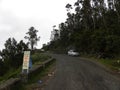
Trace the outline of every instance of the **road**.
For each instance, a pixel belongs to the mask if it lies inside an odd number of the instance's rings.
[[[117,77],[113,75],[106,71],[106,70],[96,63],[92,62],[89,60],[80,59],[79,57],[73,57],[65,55],[63,55],[57,54],[59,55],[54,54],[53,57],[57,59],[57,62],[55,76],[49,80],[47,84],[44,89],[45,90],[120,90],[120,79]]]

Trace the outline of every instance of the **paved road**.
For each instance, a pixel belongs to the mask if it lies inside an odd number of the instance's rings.
[[[45,90],[120,90],[120,79],[114,76],[109,73],[99,65],[88,60],[84,60],[79,58],[80,57],[73,57],[65,55],[52,55],[53,57],[57,59],[56,73],[54,78],[50,79],[48,83],[44,89]]]

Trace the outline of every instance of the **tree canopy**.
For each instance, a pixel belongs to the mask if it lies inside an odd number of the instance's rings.
[[[73,47],[79,50],[80,53],[85,54],[90,54],[95,55],[101,57],[107,57],[111,58],[116,56],[120,54],[120,0],[107,0],[107,3],[106,0],[78,0],[73,4],[75,5],[67,4],[66,7],[67,11],[67,16],[66,21],[59,24],[60,36],[60,38],[55,42],[50,42],[52,43],[47,46],[51,46],[55,48],[62,48],[67,50],[68,49],[71,47]],[[73,11],[74,9],[74,12],[71,12],[71,10]]]
[[[29,35],[24,37],[26,39],[28,39],[28,43],[30,44],[31,48],[31,50],[33,50],[35,45],[37,45],[37,41],[41,40],[40,39],[40,35],[38,38],[37,34],[38,30],[37,31],[34,27],[30,27],[29,31],[25,34]]]

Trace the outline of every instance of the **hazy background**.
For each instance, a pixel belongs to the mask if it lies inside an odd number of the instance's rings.
[[[25,42],[24,37],[27,34],[25,34],[32,25],[33,27],[34,25],[35,29],[39,30],[38,36],[41,36],[40,42],[38,42],[38,44],[37,48],[41,48],[43,43],[45,43],[49,41],[50,39],[50,35],[53,28],[52,27],[53,25],[57,25],[65,21],[66,17],[66,9],[65,7],[67,3],[71,3],[72,4],[76,1],[74,0],[0,0],[0,49],[2,49],[4,48],[4,44],[6,40],[10,37],[13,37],[18,41],[23,39]]]

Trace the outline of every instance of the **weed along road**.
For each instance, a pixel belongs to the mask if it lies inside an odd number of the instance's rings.
[[[57,63],[56,67],[55,76],[49,80],[44,88],[44,90],[120,90],[120,79],[117,77],[113,75],[108,72],[103,68],[99,65],[95,63],[88,60],[84,60],[79,58],[80,57],[73,57],[65,55],[55,54],[54,53],[53,57],[57,59]]]

